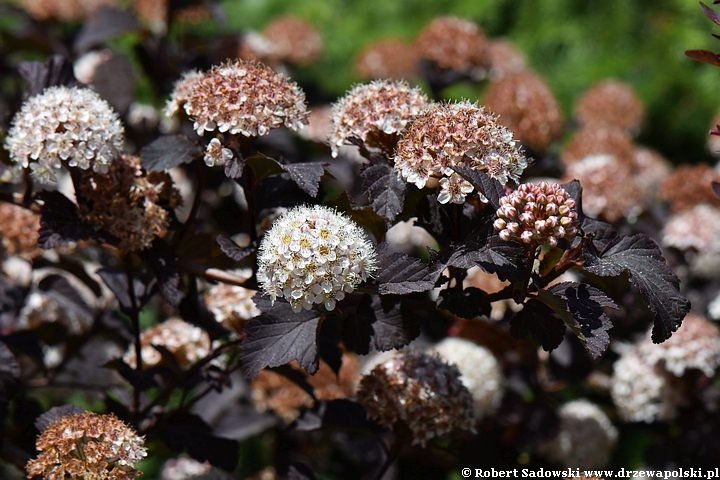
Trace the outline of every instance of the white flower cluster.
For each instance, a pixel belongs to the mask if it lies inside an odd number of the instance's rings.
[[[609,463],[612,452],[617,442],[618,432],[610,420],[598,406],[584,399],[567,402],[557,411],[560,418],[560,425],[557,437],[543,449],[552,460],[557,462],[568,468],[603,468]]]
[[[678,406],[687,403],[688,398],[682,387],[682,378],[688,370],[697,370],[712,378],[720,365],[720,329],[705,317],[691,313],[686,316],[681,326],[670,339],[660,344],[653,344],[647,339],[640,342],[622,354],[619,360],[615,363],[611,384],[611,395],[621,418],[627,421],[643,421],[649,423],[655,420],[669,420],[674,417]]]
[[[620,418],[628,422],[643,422],[650,423],[657,419],[664,421],[670,420],[675,416],[678,406],[683,403],[682,394],[674,389],[671,376],[660,367],[650,364],[640,351],[637,344],[621,355],[614,365],[610,393]]]
[[[5,142],[11,161],[24,168],[31,167],[33,178],[42,183],[55,182],[57,173],[63,163],[69,167],[79,167],[85,171],[92,165],[94,171],[105,174],[114,159],[121,151],[124,143],[124,130],[118,116],[106,102],[90,89],[60,86],[48,87],[41,93],[26,100],[14,118]]]
[[[283,297],[289,301],[294,311],[298,312],[321,303],[329,310],[334,309],[336,303],[376,271],[376,255],[373,245],[363,230],[349,218],[329,208],[321,206],[299,206],[287,211],[274,222],[261,241],[259,249],[257,279],[265,294],[270,295],[273,301],[278,297]]]
[[[455,365],[461,373],[460,379],[463,384],[470,392],[473,398],[475,415],[478,419],[495,413],[500,405],[504,391],[504,384],[501,367],[492,352],[486,348],[464,339],[455,337],[447,337],[431,348],[431,352],[439,355],[441,359],[451,365]]]

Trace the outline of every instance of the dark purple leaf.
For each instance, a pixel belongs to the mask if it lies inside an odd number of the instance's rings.
[[[256,184],[268,176],[281,173],[284,171],[282,166],[276,160],[259,153],[245,159],[244,163],[250,167],[254,176],[254,181]]]
[[[362,194],[367,197],[371,207],[374,211],[388,222],[392,222],[403,209],[403,204],[407,188],[407,182],[404,181],[396,170],[386,163],[377,163],[370,165],[362,171],[361,175],[362,181]]]
[[[491,306],[486,292],[474,287],[470,287],[461,290],[455,289],[446,289],[441,291],[437,300],[437,307],[465,319],[473,319],[479,316],[491,314]]]
[[[322,163],[314,162],[305,162],[282,165],[280,165],[282,169],[286,171],[294,182],[306,193],[312,197],[316,197],[318,193],[320,181],[324,173],[324,168]]]
[[[322,401],[317,403],[314,408],[303,411],[301,415],[290,427],[291,429],[305,431],[327,428],[356,429],[370,431],[380,431],[375,423],[367,419],[366,409],[361,405],[348,399],[339,399],[330,401]]]
[[[167,171],[181,164],[189,163],[202,156],[202,150],[194,142],[184,135],[175,134],[161,136],[150,143],[143,148],[140,153],[141,161],[141,165],[148,171]]]
[[[12,333],[3,337],[2,340],[7,346],[16,351],[21,352],[25,355],[31,357],[42,365],[44,356],[43,346],[36,332],[32,330],[17,330]]]
[[[228,471],[234,470],[239,460],[239,445],[238,441],[218,437],[213,434],[212,428],[199,417],[195,415],[186,413],[175,413],[167,417],[162,418],[153,429],[168,448],[176,452],[187,451],[190,456],[201,462],[207,461],[215,466]]]
[[[603,307],[617,309],[615,302],[598,289],[589,285],[572,282],[562,282],[539,292],[539,299],[552,308],[555,313],[562,318],[585,347],[593,358],[597,358],[606,350],[610,340],[608,330],[613,327],[610,320],[603,310]]]
[[[403,253],[391,252],[390,248],[385,242],[377,246],[378,258],[378,263],[382,267],[377,276],[377,282],[380,294],[391,294],[402,295],[411,293],[428,291],[433,289],[442,272],[443,267],[436,264],[430,265],[417,258],[411,257]]]
[[[293,312],[292,307],[284,301],[277,301],[273,306],[268,298],[256,296],[254,300],[259,309],[263,312],[260,316],[255,317],[248,321],[244,329],[248,336],[241,343],[241,358],[243,372],[247,378],[254,378],[262,368],[280,366],[296,360],[301,368],[312,374],[317,372],[319,365],[319,359],[317,343],[318,328],[320,321],[320,314],[313,310],[303,310],[297,313]]]
[[[518,339],[523,339],[529,334],[535,344],[539,345],[546,351],[550,351],[556,348],[562,342],[565,331],[565,323],[554,314],[553,310],[542,302],[532,299],[524,304],[523,310],[513,317],[510,322],[510,332],[512,336]]]
[[[85,409],[75,405],[64,405],[53,407],[41,415],[37,417],[34,423],[35,426],[40,433],[44,432],[52,423],[68,415],[84,413]]]
[[[97,12],[94,17],[85,23],[75,39],[74,48],[75,52],[84,52],[117,36],[134,31],[140,31],[142,27],[133,14],[129,11],[122,10],[106,7],[101,7]]]
[[[720,56],[717,54],[711,51],[700,49],[696,49],[692,50],[686,50],[685,55],[694,60],[704,63],[710,64],[716,66],[720,66]]]
[[[180,290],[180,275],[176,266],[175,257],[173,253],[167,244],[160,240],[155,240],[150,248],[140,252],[141,256],[154,274],[161,293],[166,302],[173,306],[178,306],[185,294]]]
[[[0,341],[0,401],[7,401],[9,397],[14,385],[20,377],[21,373],[20,365],[18,363],[13,353],[4,342]]]
[[[238,245],[226,235],[220,234],[215,238],[223,253],[233,260],[237,261],[241,261],[255,250],[255,246],[253,245],[243,248]]]
[[[286,476],[287,480],[320,480],[320,476],[315,472],[309,464],[302,462],[297,462],[290,465],[287,472]]]
[[[53,274],[42,279],[38,285],[38,289],[58,303],[66,312],[71,312],[78,317],[90,320],[94,317],[94,311],[87,303],[80,294],[65,277]]]
[[[342,365],[343,351],[339,345],[339,335],[337,325],[339,323],[333,320],[340,320],[336,317],[331,317],[322,323],[318,335],[318,352],[321,360],[327,364],[337,376]]]
[[[216,320],[214,315],[209,311],[197,289],[197,282],[191,281],[189,285],[187,293],[181,301],[178,310],[181,317],[184,321],[197,326],[201,328],[209,334],[212,339],[220,338],[226,336],[229,332],[221,323]]]
[[[61,55],[53,55],[44,63],[37,61],[23,61],[18,64],[18,70],[20,74],[27,83],[26,92],[28,96],[33,96],[38,94],[48,87],[61,85],[72,86],[76,86],[80,84],[75,78],[73,72],[73,62]]]
[[[711,184],[711,186],[713,193],[716,197],[720,199],[720,182],[713,181]]]
[[[477,265],[488,273],[496,274],[501,281],[517,281],[524,277],[527,255],[523,246],[519,242],[502,240],[496,233],[492,233],[483,245],[471,238],[453,247],[453,251],[447,265],[463,268],[470,268]]]
[[[499,181],[491,177],[486,173],[475,169],[464,167],[453,167],[453,170],[473,185],[473,187],[485,196],[488,200],[493,209],[497,210],[500,206],[499,200],[505,195],[504,187]]]
[[[58,191],[42,191],[37,193],[37,198],[42,201],[39,237],[38,244],[43,249],[50,249],[90,238],[96,238],[101,241],[106,237],[83,222],[80,218],[78,208],[74,203]]]
[[[583,251],[584,260],[583,269],[603,277],[615,277],[627,270],[631,284],[640,290],[645,303],[655,316],[652,338],[654,343],[660,343],[668,339],[677,329],[690,308],[690,302],[679,290],[679,279],[667,265],[658,245],[644,233],[631,236],[618,236],[607,245],[599,254],[591,244],[585,244]]]
[[[700,5],[704,13],[709,19],[715,23],[715,24],[720,25],[720,14],[701,2],[700,1]]]
[[[343,335],[344,342],[348,348],[360,354],[368,354],[370,344],[376,351],[387,351],[401,348],[408,344],[420,334],[420,328],[418,320],[410,316],[402,316],[401,297],[395,296],[381,296],[365,294],[362,299],[355,314],[345,320]],[[361,334],[357,338],[352,336],[357,333]]]
[[[123,270],[108,267],[97,270],[96,273],[103,281],[106,285],[115,295],[123,311],[127,312],[131,311],[133,307],[128,286],[127,275]],[[144,295],[146,288],[145,284],[137,278],[133,278],[133,285],[134,293],[139,307],[140,305],[140,299]]]

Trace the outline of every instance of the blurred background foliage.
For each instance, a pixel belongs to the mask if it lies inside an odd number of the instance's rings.
[[[686,49],[714,48],[713,25],[703,14],[695,0],[657,0],[650,4],[643,0],[480,0],[407,0],[403,1],[369,0],[350,2],[343,0],[227,0],[223,2],[227,17],[226,30],[259,29],[280,14],[295,14],[308,20],[323,33],[325,44],[324,59],[301,73],[311,76],[329,93],[339,96],[354,83],[361,80],[353,70],[353,61],[364,45],[381,38],[396,37],[413,40],[422,28],[438,15],[457,15],[476,22],[492,37],[508,37],[527,55],[530,65],[546,78],[569,119],[574,100],[595,82],[610,77],[630,82],[647,105],[649,115],[639,142],[658,149],[675,163],[693,163],[712,160],[703,146],[714,115],[720,106],[718,70],[691,60],[684,55]]]

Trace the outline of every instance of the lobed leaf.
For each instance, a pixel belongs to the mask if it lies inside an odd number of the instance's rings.
[[[535,299],[531,299],[524,304],[523,310],[513,317],[510,322],[510,332],[513,337],[520,339],[524,338],[529,334],[535,344],[539,345],[546,351],[550,351],[558,347],[563,339],[566,327],[564,321],[556,315],[552,309],[544,303]]]
[[[485,196],[494,210],[500,209],[500,198],[506,195],[503,185],[497,180],[491,177],[485,172],[466,167],[456,167],[452,169],[475,187],[474,188]]]
[[[407,190],[407,182],[404,181],[396,170],[386,163],[376,163],[368,166],[361,172],[362,186],[362,194],[367,197],[373,210],[388,222],[392,222],[402,210],[405,197]]]
[[[653,342],[660,343],[668,339],[679,327],[690,308],[690,302],[679,290],[679,279],[667,265],[658,245],[645,234],[638,234],[633,236],[621,235],[610,241],[599,254],[591,243],[585,244],[583,250],[584,261],[583,268],[587,271],[603,277],[613,277],[628,271],[630,282],[639,289],[646,305],[655,315],[654,326],[652,332]]]
[[[108,40],[126,33],[142,30],[142,26],[131,12],[114,8],[106,7],[101,7],[97,12],[94,17],[85,23],[80,31],[75,38],[74,45],[75,52],[84,52],[97,45],[104,43]]]
[[[243,372],[247,378],[254,378],[261,369],[268,367],[277,367],[295,360],[308,373],[313,374],[317,372],[319,365],[319,357],[317,343],[318,328],[320,324],[320,314],[313,310],[304,310],[294,313],[289,303],[277,300],[274,305],[267,298],[255,296],[254,301],[257,307],[264,313],[247,321],[244,329],[248,336],[241,343],[241,352],[240,357]]]
[[[202,154],[202,149],[186,136],[177,134],[161,136],[150,143],[143,148],[140,153],[141,165],[145,170],[153,172],[166,171],[185,163],[189,163],[199,158]]]
[[[84,413],[85,409],[79,406],[73,405],[64,405],[60,406],[54,406],[36,418],[34,425],[39,432],[43,432],[54,422],[68,415]]]
[[[325,171],[322,163],[314,162],[302,162],[300,163],[287,164],[285,165],[281,164],[280,167],[289,174],[290,178],[306,193],[312,197],[316,197],[318,193],[320,181]]]
[[[402,348],[420,335],[420,328],[417,320],[408,316],[403,316],[400,297],[392,295],[388,296],[381,296],[365,294],[362,299],[356,312],[344,321],[342,335],[343,341],[347,348],[361,355],[369,353],[371,345],[376,351],[386,351]]]
[[[606,350],[610,340],[608,330],[613,327],[610,319],[603,310],[603,307],[618,308],[614,301],[597,288],[590,285],[573,282],[563,282],[552,286],[545,290],[540,290],[538,298],[551,308],[566,324],[578,338],[593,358],[597,358]]]
[[[254,251],[256,247],[252,245],[243,248],[238,245],[229,237],[220,233],[216,238],[216,241],[223,253],[233,260],[238,261],[242,260]]]
[[[50,249],[86,239],[93,238],[103,241],[110,236],[95,230],[81,220],[78,208],[70,199],[58,191],[42,191],[37,193],[37,198],[44,202],[41,208],[40,215],[39,246],[43,249]]]
[[[488,299],[488,294],[480,289],[473,287],[469,287],[461,290],[453,289],[446,289],[441,291],[437,300],[437,307],[446,310],[459,317],[467,319],[471,319],[485,315],[489,316],[491,312],[491,305]]]
[[[432,290],[444,269],[443,265],[425,263],[421,260],[398,252],[392,252],[387,243],[382,243],[377,247],[378,261],[381,269],[377,276],[380,294],[390,294],[403,295],[415,292],[422,292]]]

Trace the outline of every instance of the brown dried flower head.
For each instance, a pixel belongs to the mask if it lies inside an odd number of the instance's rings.
[[[56,173],[63,164],[69,167],[78,167],[86,171],[92,165],[94,172],[105,173],[124,146],[124,130],[118,116],[106,102],[90,89],[60,86],[53,86],[26,100],[14,118],[5,143],[12,162],[24,168],[31,167],[33,178],[42,183],[56,182]]]
[[[197,80],[191,88],[184,106],[186,112],[190,118],[194,120],[194,127],[198,134],[202,135],[207,131],[216,131],[249,137],[265,136],[270,130],[284,125],[289,128],[296,131],[307,123],[307,113],[304,93],[299,86],[263,64],[250,61],[234,60],[216,66]]]
[[[30,460],[27,465],[28,478],[38,475],[47,480],[62,480],[70,478],[101,480],[129,480],[138,478],[142,473],[134,465],[145,457],[144,439],[140,437],[128,426],[112,414],[81,413],[67,415],[53,422],[38,438],[36,444],[39,454],[38,458]]]
[[[385,138],[399,135],[404,131],[407,125],[429,105],[429,101],[419,87],[411,87],[404,81],[376,80],[368,84],[359,84],[355,86],[332,106],[332,115],[330,133],[328,141],[331,148],[333,157],[337,157],[340,146],[349,143],[349,138],[357,138],[369,145],[387,149]],[[388,140],[390,146],[394,146],[394,142]]]
[[[416,42],[420,57],[434,62],[439,67],[443,69],[452,69],[465,71],[487,64],[487,47],[488,41],[483,30],[474,23],[461,18],[450,16],[443,16],[435,19],[420,32]]]
[[[388,78],[395,79],[402,79],[414,76],[417,72],[418,52],[414,45],[399,39],[386,39],[369,45],[362,50],[357,59],[355,67],[359,74],[364,77],[370,79]]]
[[[431,105],[412,122],[398,143],[395,158],[395,166],[406,180],[422,189],[431,177],[440,178],[441,191],[438,196],[439,203],[463,203],[466,195],[473,191],[473,186],[454,171],[452,167],[466,167],[482,171],[504,184],[509,180],[517,182],[527,164],[523,151],[516,143],[510,130],[498,123],[496,115],[474,103],[464,101],[456,103],[441,103]]]
[[[142,359],[142,368],[148,368],[160,364],[163,359],[161,354],[154,346],[163,347],[173,354],[180,367],[188,367],[210,354],[211,342],[210,337],[205,331],[178,318],[171,318],[155,326],[145,330],[141,333]],[[135,349],[132,344],[124,356],[124,361],[136,369],[136,358]]]
[[[489,66],[488,75],[491,81],[496,81],[507,75],[521,72],[527,68],[527,60],[524,54],[510,41],[506,39],[493,39],[488,42],[487,51]]]
[[[286,377],[269,370],[261,370],[251,384],[251,397],[257,409],[261,411],[272,410],[286,422],[290,423],[297,418],[302,408],[307,407],[312,407],[314,402],[308,393]],[[318,400],[323,401],[350,398],[355,392],[359,381],[360,371],[359,363],[355,355],[346,353],[342,356],[342,365],[337,375],[327,363],[321,360],[317,374],[306,377],[306,381],[313,387]]]
[[[615,80],[606,80],[594,86],[582,95],[575,106],[575,116],[582,127],[607,127],[620,129],[634,135],[638,133],[642,124],[645,113],[644,105],[637,96],[632,86],[628,83]]]
[[[711,185],[713,181],[720,181],[720,172],[705,164],[689,165],[679,165],[675,170],[659,187],[659,196],[661,200],[670,201],[672,212],[679,212],[699,204],[705,204],[718,206],[720,203],[713,193]]]
[[[119,240],[118,248],[126,252],[143,250],[149,247],[155,237],[163,235],[167,229],[169,221],[167,212],[161,205],[171,208],[176,206],[181,202],[179,194],[173,186],[170,176],[166,173],[156,172],[146,173],[140,164],[139,156],[121,155],[112,165],[109,172],[105,176],[90,171],[83,176],[77,196],[81,217],[91,225],[98,229],[104,229]]]
[[[21,5],[30,15],[37,20],[41,20],[55,19],[65,21],[76,21],[86,19],[92,17],[98,9],[105,6],[112,7],[116,5],[116,0],[22,0]]]
[[[626,132],[618,128],[598,127],[586,127],[580,129],[565,147],[561,155],[561,159],[564,165],[568,166],[575,162],[582,160],[591,155],[612,155],[620,162],[632,167],[635,154],[635,147],[632,140]]]
[[[272,45],[274,55],[282,61],[298,65],[308,65],[319,59],[323,50],[323,41],[316,29],[304,19],[293,16],[283,16],[275,19],[263,28],[262,34]]]
[[[590,216],[602,218],[610,222],[614,222],[623,218],[628,219],[633,219],[643,211],[643,192],[635,180],[636,179],[627,163],[622,162],[612,155],[604,154],[595,154],[573,163],[567,167],[563,181],[579,180],[583,188],[583,212]]]
[[[0,202],[0,238],[2,245],[4,255],[9,256],[17,255],[29,260],[38,256],[43,252],[38,245],[40,222],[40,216],[30,210],[14,204],[4,202]]]
[[[507,75],[491,84],[485,99],[485,106],[499,115],[499,121],[513,131],[519,140],[527,147],[533,150],[541,152],[545,151],[551,143],[559,138],[563,132],[563,117],[558,103],[546,83],[538,75],[531,71],[526,70],[521,72]]]
[[[578,217],[574,199],[557,183],[549,184],[544,181],[537,184],[526,183],[519,186],[517,190],[505,196],[500,199],[500,207],[497,211],[498,218],[494,223],[495,230],[499,231],[500,238],[506,241],[513,239],[521,242],[533,248],[547,243],[554,247],[562,239],[571,240],[577,235]]]
[[[472,396],[460,379],[460,373],[457,367],[448,365],[437,357],[418,352],[402,352],[381,363],[361,379],[356,400],[367,409],[368,416],[374,419],[382,426],[393,429],[396,423],[401,422],[407,426],[412,434],[414,444],[425,446],[428,441],[435,437],[446,435],[456,429],[472,430],[475,422],[473,402]]]

